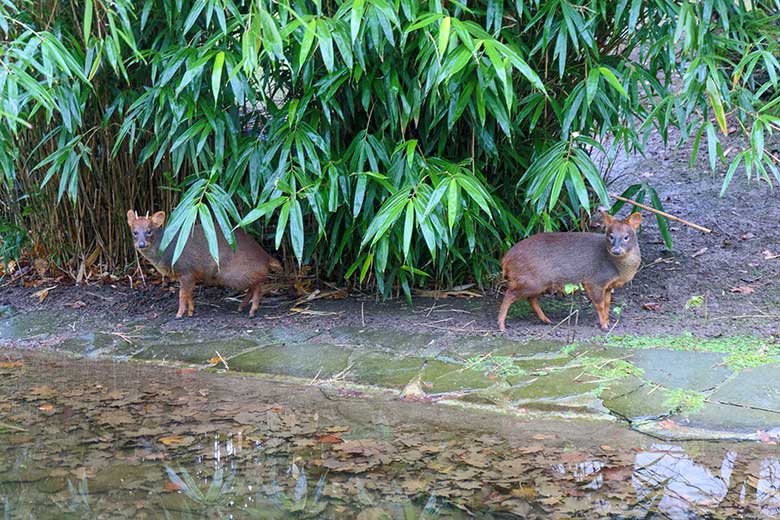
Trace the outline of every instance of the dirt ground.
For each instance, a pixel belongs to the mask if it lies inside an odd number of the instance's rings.
[[[610,334],[677,335],[689,332],[700,337],[743,335],[780,336],[780,255],[780,217],[780,193],[763,182],[748,182],[739,170],[725,197],[719,197],[724,171],[712,175],[702,159],[692,171],[689,167],[690,150],[664,147],[658,136],[652,136],[646,156],[620,160],[609,176],[615,180],[609,191],[620,193],[629,184],[646,181],[656,188],[667,212],[712,229],[708,235],[678,223],[670,223],[674,249],[670,252],[665,248],[655,220],[646,213],[640,236],[643,266],[631,284],[614,292]],[[126,279],[107,285],[76,285],[45,282],[35,287],[24,287],[21,282],[0,281],[0,305],[11,305],[26,312],[39,308],[79,308],[93,322],[95,317],[113,322],[142,318],[168,318],[166,329],[234,329],[256,327],[258,323],[291,325],[322,330],[338,325],[354,325],[450,335],[471,334],[497,334],[496,317],[501,295],[489,293],[473,298],[416,298],[412,308],[403,300],[380,302],[371,297],[352,296],[334,300],[318,299],[292,307],[295,300],[282,294],[266,296],[254,321],[236,312],[240,297],[220,288],[199,288],[195,295],[196,311],[194,318],[175,320],[177,305],[176,285],[132,289]],[[571,340],[602,334],[595,325],[595,310],[583,295],[542,297],[541,305],[557,326],[540,324],[525,302],[517,302],[510,311],[507,326],[508,338],[543,337]],[[41,304],[34,292],[54,286]],[[706,155],[706,144],[702,144],[702,155]]]

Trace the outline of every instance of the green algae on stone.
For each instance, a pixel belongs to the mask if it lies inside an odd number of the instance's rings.
[[[780,355],[780,346],[769,340],[755,336],[746,335],[726,336],[714,338],[699,338],[690,333],[684,333],[679,335],[655,336],[611,335],[605,341],[605,345],[634,349],[663,348],[672,350],[716,352],[732,353],[737,352],[750,352],[765,349]]]
[[[63,332],[63,326],[78,321],[78,315],[49,310],[39,310],[41,311],[18,313],[14,314],[6,319],[0,321],[0,339],[28,339],[34,336],[55,336]]]
[[[325,332],[327,335],[334,339],[334,343],[383,349],[395,352],[417,353],[426,349],[437,337],[436,335],[415,333],[391,328],[379,328],[344,326],[340,326]]]
[[[122,348],[128,346],[127,342],[114,335],[100,332],[86,332],[77,336],[63,339],[56,349],[83,355],[88,357],[99,355],[121,355]]]
[[[664,394],[657,386],[649,384],[645,381],[636,377],[628,377],[610,384],[602,391],[600,396],[605,407],[617,416],[622,417],[632,423],[658,419],[669,414],[669,409],[664,403]]]
[[[183,361],[191,363],[203,364],[216,357],[218,352],[223,358],[227,358],[252,348],[262,345],[256,339],[239,336],[216,338],[210,337],[204,341],[203,334],[195,332],[174,332],[161,334],[154,339],[146,338],[141,342],[122,347],[123,349],[132,350],[132,357],[137,359],[171,361]],[[265,341],[270,343],[270,339],[265,337]]]
[[[584,372],[581,367],[569,367],[541,376],[529,376],[525,383],[512,390],[510,398],[514,401],[530,400],[544,398],[563,398],[595,391],[600,385],[596,382],[589,382],[592,378],[588,377],[582,378]]]
[[[436,393],[483,388],[495,383],[478,370],[473,370],[458,364],[438,360],[415,357],[401,357],[375,351],[362,355],[356,359],[349,375],[350,380],[357,383],[378,386],[401,389],[422,371],[421,378],[424,383],[430,384],[430,388],[424,389],[429,393]]]
[[[345,370],[349,365],[349,361],[352,354],[352,350],[333,345],[317,343],[300,343],[287,345],[272,345],[254,350],[237,356],[230,361],[231,370],[311,378],[318,376],[322,379],[327,379]]]
[[[677,388],[673,389],[666,389],[664,392],[665,396],[664,405],[677,414],[686,413],[694,413],[699,410],[704,406],[706,398],[706,394],[692,390],[686,389]]]

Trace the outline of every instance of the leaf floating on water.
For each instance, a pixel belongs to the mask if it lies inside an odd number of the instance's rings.
[[[37,397],[49,397],[54,395],[55,391],[49,386],[44,385],[42,386],[37,386],[30,389],[30,395]]]
[[[191,444],[195,441],[194,437],[176,434],[160,438],[160,442],[166,446],[173,447],[187,446]]]
[[[325,435],[321,435],[317,437],[318,442],[324,444],[339,444],[344,442],[342,439],[334,435],[326,434]]]
[[[522,454],[531,454],[538,453],[544,451],[544,445],[540,444],[535,444],[533,445],[521,448],[520,447],[517,451]]]
[[[600,474],[608,481],[624,481],[629,479],[633,476],[634,468],[632,465],[627,465],[623,466],[611,466],[602,468]]]
[[[165,482],[164,487],[165,491],[179,491],[183,489],[183,486],[170,480]]]

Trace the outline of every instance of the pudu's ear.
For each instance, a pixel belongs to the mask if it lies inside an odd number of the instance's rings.
[[[598,210],[602,217],[602,221],[604,226],[607,227],[614,221],[614,216],[610,215],[607,208],[603,206],[599,206]]]
[[[631,214],[628,218],[626,218],[624,222],[629,225],[634,229],[638,229],[642,222],[642,216],[640,212],[636,212]]]
[[[166,214],[162,211],[158,211],[152,215],[151,220],[154,226],[158,227],[158,228],[163,226],[165,222]]]
[[[129,227],[133,227],[134,224],[137,217],[134,210],[130,209],[132,210],[128,210],[127,215],[127,220]]]

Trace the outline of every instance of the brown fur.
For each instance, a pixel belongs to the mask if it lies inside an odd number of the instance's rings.
[[[502,270],[508,284],[498,317],[498,324],[501,331],[505,331],[506,315],[511,304],[518,299],[528,299],[536,315],[545,323],[552,323],[539,306],[537,298],[546,291],[561,290],[567,284],[583,284],[597,311],[599,326],[607,331],[612,289],[622,286],[632,280],[642,261],[635,231],[641,223],[641,214],[634,213],[624,220],[617,220],[602,210],[606,230],[604,234],[592,233],[539,233],[519,242],[508,251],[502,261]]]
[[[280,271],[282,267],[279,261],[269,255],[252,237],[242,230],[235,230],[236,248],[232,249],[219,231],[218,234],[219,266],[209,254],[207,241],[202,228],[198,225],[194,226],[187,242],[175,265],[171,265],[176,239],[163,251],[160,250],[165,221],[165,212],[154,213],[151,217],[140,217],[131,209],[127,216],[136,249],[162,274],[178,279],[180,283],[178,317],[185,315],[192,316],[194,311],[193,290],[198,283],[227,287],[237,290],[249,290],[239,308],[240,312],[251,300],[250,317],[255,315],[262,293],[262,285],[268,274],[269,268]]]

